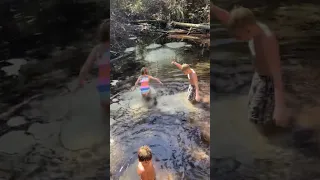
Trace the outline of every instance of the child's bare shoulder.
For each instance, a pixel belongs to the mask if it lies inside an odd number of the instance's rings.
[[[143,173],[144,171],[145,173],[145,170],[141,163],[139,163],[137,169],[137,171],[139,175]]]

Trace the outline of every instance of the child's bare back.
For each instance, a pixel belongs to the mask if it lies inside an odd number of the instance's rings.
[[[140,179],[143,180],[153,180],[157,179],[155,177],[155,170],[151,161],[150,164],[146,167],[143,166],[141,162],[139,162],[138,167],[138,174],[140,175]]]

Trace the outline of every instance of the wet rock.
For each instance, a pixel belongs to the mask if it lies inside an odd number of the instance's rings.
[[[72,103],[73,101],[72,96],[67,97],[65,96],[57,96],[59,97],[49,98],[45,99],[42,103],[43,104],[42,108],[45,113],[45,120],[49,122],[57,121],[62,119],[66,117],[70,111],[72,107]]]
[[[117,122],[112,118],[110,116],[110,127],[113,123]]]
[[[145,48],[149,50],[151,49],[155,49],[161,47],[161,44],[150,44],[150,45]]]
[[[186,43],[184,42],[170,42],[172,43],[168,43],[164,45],[170,48],[176,49],[180,48],[185,47]]]
[[[221,175],[229,173],[236,171],[236,169],[238,169],[241,164],[241,163],[234,159],[224,158],[222,159],[213,159],[213,164],[211,165],[211,169],[212,169],[215,175]]]
[[[135,51],[137,49],[135,47],[132,47],[125,49],[124,53],[125,52],[126,53]]]
[[[32,60],[28,62],[28,63],[21,66],[19,72],[23,75],[21,76],[30,77],[37,75],[43,74],[47,72],[52,70],[52,63],[44,62],[40,62],[36,60]]]
[[[12,163],[11,161],[10,163],[8,156],[7,159],[3,158],[5,159],[1,159],[0,164],[0,172],[6,172],[9,173],[13,170]],[[0,177],[1,177],[1,173],[0,173]]]
[[[19,71],[21,67],[27,63],[28,62],[24,59],[9,59],[11,60],[7,60],[5,61],[9,63],[12,65],[6,66],[0,69],[3,70],[8,76],[15,75],[19,75]]]
[[[54,134],[58,134],[60,130],[60,122],[54,122],[52,123],[44,124],[36,123],[30,126],[29,130],[28,128],[28,133],[34,134],[33,135],[37,140],[39,139],[40,140],[46,139],[53,135]]]
[[[210,124],[207,123],[207,125],[205,125],[202,127],[200,133],[201,131],[201,138],[205,143],[209,144],[210,142]]]
[[[40,118],[43,117],[43,112],[40,111],[40,109],[33,108],[31,109],[24,110],[21,112],[22,116],[26,117],[26,118],[31,120],[34,119]]]
[[[40,173],[43,171],[44,171],[44,163],[42,162],[43,163],[33,164],[28,164],[25,168],[24,166],[24,171],[20,177],[21,179],[25,179],[34,177],[38,176],[36,175]]]
[[[23,152],[29,148],[35,143],[34,139],[30,136],[28,136],[23,132],[25,131],[13,131],[3,135],[0,139],[0,152],[5,152],[11,154],[19,153]]]
[[[75,47],[71,46],[67,47],[66,49],[62,50],[61,50],[58,48],[51,53],[52,59],[48,61],[55,63],[65,62],[69,60],[74,58],[79,53],[79,49]]]
[[[21,125],[26,123],[26,121],[24,117],[20,116],[15,116],[11,118],[10,118],[8,122],[7,121],[8,126],[12,127]]]
[[[10,172],[4,172],[0,170],[0,179],[5,179],[3,180],[7,179],[10,179],[12,176]]]
[[[72,121],[70,121],[62,126],[61,133],[61,142],[63,143],[64,147],[70,150],[79,150],[89,148],[96,144],[98,144],[102,142],[106,134],[105,127],[102,121],[98,118],[97,117],[93,118],[93,117],[89,118],[89,116],[75,116]],[[97,122],[92,122],[92,121],[96,121]]]

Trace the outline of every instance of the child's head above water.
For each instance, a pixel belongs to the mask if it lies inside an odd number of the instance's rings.
[[[140,147],[138,151],[138,158],[139,162],[141,162],[143,166],[148,165],[149,163],[152,159],[152,152],[149,146],[145,145],[141,147]]]
[[[144,66],[141,70],[141,75],[148,75],[148,69],[145,67]]]
[[[190,64],[182,64],[181,69],[184,74],[189,74],[191,69],[189,65]]]
[[[110,21],[111,20],[107,19],[105,20],[100,24],[98,34],[98,39],[100,43],[104,43],[109,42],[110,38]]]
[[[254,29],[256,26],[256,19],[253,13],[250,9],[242,7],[237,7],[230,11],[230,17],[228,23],[228,29],[235,35],[237,39],[244,40],[248,40],[252,38],[255,34]]]

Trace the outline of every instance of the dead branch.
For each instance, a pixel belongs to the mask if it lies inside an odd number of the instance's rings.
[[[114,63],[116,61],[127,57],[133,54],[135,51],[131,51],[133,52],[129,52],[115,58],[110,60],[110,63]]]
[[[163,20],[139,20],[135,21],[131,21],[132,24],[137,24],[146,23],[153,24],[157,23],[164,24],[169,24],[175,27],[179,27],[196,28],[201,29],[210,30],[210,25],[206,24],[197,24],[189,23],[179,22],[175,21],[167,22]]]
[[[28,104],[32,101],[44,95],[42,94],[38,94],[31,97],[32,98],[27,99],[20,103],[12,107],[7,111],[1,114],[0,115],[0,120],[9,120],[6,118],[8,118],[13,115],[13,114],[24,106]]]
[[[210,30],[210,25],[204,24],[197,24],[187,23],[172,21],[170,24],[175,27],[181,27],[196,28],[201,29]]]

